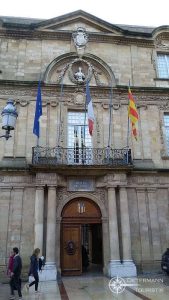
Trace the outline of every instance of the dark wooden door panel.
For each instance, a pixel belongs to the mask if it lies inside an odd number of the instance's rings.
[[[61,245],[62,243],[61,254],[61,264],[62,274],[65,275],[80,275],[82,272],[82,268],[81,247],[81,225],[79,224],[71,225],[73,224],[62,224],[62,240]]]

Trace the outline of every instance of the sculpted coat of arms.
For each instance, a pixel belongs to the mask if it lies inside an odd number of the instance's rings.
[[[88,34],[87,34],[85,29],[83,27],[79,27],[75,33],[74,31],[72,35],[75,46],[79,49],[85,48],[86,45],[88,41]]]

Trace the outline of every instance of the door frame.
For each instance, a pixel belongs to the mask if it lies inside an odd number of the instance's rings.
[[[62,219],[61,218],[60,237],[60,260],[61,274],[66,275],[81,275],[82,273],[82,265],[81,267],[81,271],[79,272],[74,272],[70,270],[65,272],[62,268],[63,267],[63,263],[64,257],[63,259],[64,251],[64,243],[63,239],[64,235],[63,229],[64,231],[64,226],[72,226],[79,225],[81,232],[81,225],[84,224],[102,224],[102,216],[100,208],[97,203],[96,203],[92,200],[86,197],[76,197],[70,201],[68,201],[64,207],[63,207],[61,215]],[[62,215],[64,212],[65,208],[70,206],[73,203],[77,201],[79,200],[77,199],[84,199],[84,201],[89,202],[96,208],[97,211],[98,209],[98,216],[87,216],[85,217],[80,215],[75,217],[68,217],[68,215],[65,219]],[[103,227],[102,229],[102,244],[103,242]],[[81,254],[80,257],[80,258],[82,262]],[[81,246],[81,240],[80,243],[80,248]],[[102,246],[102,250],[103,252],[103,248]]]
[[[56,263],[57,269],[59,274],[61,274],[61,246],[60,242],[61,238],[61,222],[62,218],[61,217],[62,211],[65,205],[70,201],[74,199],[79,197],[83,197],[93,201],[95,203],[99,206],[101,212],[102,218],[101,216],[102,226],[102,238],[103,260],[103,274],[107,275],[108,273],[108,267],[110,259],[109,236],[108,214],[108,213],[107,209],[105,205],[105,195],[104,197],[105,188],[101,188],[101,191],[96,190],[95,194],[90,193],[85,191],[83,193],[82,191],[70,192],[65,188],[59,194],[59,199],[57,208],[56,213]],[[102,190],[103,194],[101,193]]]

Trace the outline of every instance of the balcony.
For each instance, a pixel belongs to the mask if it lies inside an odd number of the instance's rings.
[[[73,166],[104,167],[128,167],[132,166],[131,149],[124,148],[122,149],[100,148],[68,148],[56,147],[52,148],[36,146],[37,147],[33,147],[32,161],[32,165],[38,167],[52,167]]]

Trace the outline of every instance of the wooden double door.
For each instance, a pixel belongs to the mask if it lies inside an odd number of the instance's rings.
[[[101,225],[101,213],[99,207],[92,201],[88,199],[84,198],[76,198],[65,206],[62,212],[61,237],[61,269],[62,275],[78,275],[82,274],[83,269],[82,262],[82,246],[86,246],[84,239],[84,233],[86,230],[90,232],[90,236],[94,235],[96,239],[96,234],[95,230],[99,225],[98,230]],[[96,246],[95,242],[92,249]],[[89,249],[85,249],[87,250],[89,255]],[[86,240],[87,244],[89,242]]]

